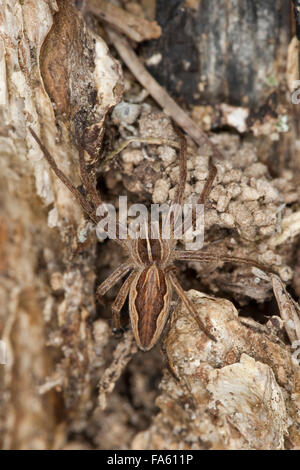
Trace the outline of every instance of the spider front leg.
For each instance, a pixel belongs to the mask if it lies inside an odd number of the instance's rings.
[[[203,251],[183,250],[176,250],[174,256],[174,260],[187,261],[197,261],[204,262],[219,261],[232,263],[239,264],[243,264],[255,267],[265,272],[269,273],[274,272],[270,268],[263,265],[253,260],[245,258],[237,257],[229,255],[220,255],[207,252]]]
[[[173,204],[177,204],[182,207],[184,199],[184,192],[186,183],[187,175],[187,149],[186,140],[183,135],[179,133],[181,141],[180,151],[179,158],[179,181],[175,197]],[[210,159],[209,162],[209,173],[203,189],[197,202],[197,204],[201,205],[205,205],[206,202],[212,188],[215,179],[217,174],[217,169]],[[179,233],[188,232],[192,226],[194,226],[196,221],[195,218],[195,214],[193,213],[192,219],[188,227],[179,221],[178,229]],[[175,228],[178,224],[178,220],[179,214],[177,214],[177,218],[174,214],[171,220],[172,233],[172,237],[174,236],[174,232]],[[175,244],[174,240],[173,247]]]
[[[51,168],[55,174],[70,191],[78,201],[85,213],[96,223],[98,222],[95,212],[95,208],[90,204],[79,190],[73,183],[58,167],[54,159],[47,149],[42,143],[39,138],[30,126],[29,128],[30,132],[42,151]]]
[[[181,299],[191,315],[192,315],[199,327],[211,340],[216,341],[216,339],[211,333],[208,328],[207,328],[199,317],[199,316],[194,306],[185,293],[175,275],[171,270],[167,275],[168,275],[171,283],[176,292],[180,299]]]
[[[175,197],[174,202],[176,204],[182,205],[183,201],[184,193],[187,177],[187,143],[185,138],[181,132],[177,131],[179,135],[180,139],[180,143],[179,164],[179,182],[177,188]]]
[[[131,285],[136,275],[136,271],[133,271],[125,281],[121,287],[121,288],[112,306],[113,322],[113,326],[114,330],[118,331],[121,330],[121,326],[120,313],[123,306],[129,293]]]
[[[55,174],[70,191],[78,201],[85,213],[89,216],[92,221],[96,224],[101,220],[101,217],[97,215],[97,209],[101,203],[101,198],[97,191],[95,177],[88,171],[84,157],[84,151],[81,147],[79,150],[79,154],[80,172],[82,183],[90,199],[89,201],[86,198],[67,176],[58,168],[54,159],[40,140],[31,127],[28,127],[33,137],[40,147],[48,163]],[[111,237],[108,231],[108,236],[115,239],[118,244],[122,245],[126,244],[124,240],[120,240],[116,238],[114,232]],[[124,230],[122,226],[117,222],[117,227],[119,231]]]
[[[217,168],[214,166],[210,160],[209,165],[209,174],[204,186],[204,187],[198,200],[198,204],[205,204],[212,188],[212,186],[217,174]]]
[[[131,283],[136,272],[132,272],[122,286],[112,306],[113,321],[114,329],[119,331],[121,328],[120,317],[120,313],[122,306],[123,306],[129,291]],[[97,295],[99,299],[109,290],[120,280],[124,277],[133,266],[129,263],[125,263],[120,266],[103,282],[98,286],[97,291]]]
[[[97,296],[101,297],[117,283],[123,277],[127,274],[129,270],[133,268],[132,264],[128,263],[124,263],[118,267],[114,272],[99,285],[96,292],[97,292]]]
[[[184,197],[184,193],[187,177],[187,145],[185,137],[178,131],[180,137],[180,141],[179,168],[179,181],[175,197],[174,202],[175,203],[182,205]],[[210,193],[212,186],[217,174],[217,169],[210,159],[209,162],[209,174],[202,191],[198,200],[198,204],[205,204],[206,201]]]

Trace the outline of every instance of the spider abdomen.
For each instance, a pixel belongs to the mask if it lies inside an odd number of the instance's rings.
[[[171,290],[169,281],[163,270],[159,268],[156,264],[152,264],[139,272],[131,287],[129,304],[130,316],[133,330],[138,346],[144,350],[148,350],[152,348],[159,338],[161,334],[167,319],[169,310]]]

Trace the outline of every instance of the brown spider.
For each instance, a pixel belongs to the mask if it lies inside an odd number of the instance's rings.
[[[169,315],[172,290],[175,291],[197,323],[199,327],[211,340],[216,339],[199,317],[195,308],[180,285],[175,274],[174,262],[179,260],[206,262],[217,261],[239,263],[250,265],[266,271],[265,267],[252,260],[226,255],[220,255],[205,251],[189,251],[176,249],[177,241],[173,235],[169,240],[147,236],[146,238],[129,239],[123,240],[119,239],[115,240],[124,247],[129,257],[128,262],[121,265],[98,287],[97,294],[101,297],[131,270],[130,274],[123,284],[112,306],[114,329],[120,329],[120,312],[129,294],[129,310],[131,323],[134,335],[139,348],[144,351],[150,350],[157,342],[161,335]],[[30,132],[39,145],[52,169],[60,180],[66,185],[80,203],[82,208],[96,224],[101,219],[96,214],[96,209],[101,203],[100,195],[96,189],[95,178],[89,173],[85,164],[83,150],[79,149],[79,155],[81,178],[89,199],[85,198],[79,190],[57,166],[53,158],[30,127]],[[174,202],[182,206],[187,175],[187,158],[186,139],[181,135],[180,160],[180,177]],[[199,204],[204,204],[208,196],[217,173],[216,167],[211,164],[208,178],[198,201]]]

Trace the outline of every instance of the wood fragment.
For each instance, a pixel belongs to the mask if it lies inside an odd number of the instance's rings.
[[[99,386],[99,402],[101,409],[105,409],[107,404],[106,397],[108,393],[109,395],[113,391],[117,381],[121,375],[124,369],[128,363],[136,353],[138,350],[133,334],[132,329],[124,334],[124,337],[123,341],[120,341],[115,350],[113,354],[113,360],[109,367],[105,371],[100,381]]]
[[[144,18],[136,16],[115,5],[114,5],[103,0],[89,0],[88,4],[86,8],[95,15],[115,27],[131,39],[137,42],[141,42],[145,40],[156,39],[161,36],[161,29],[156,21],[149,21]]]
[[[129,44],[127,40],[115,31],[110,28],[106,28],[109,37],[121,58],[136,78],[169,116],[200,146],[207,145],[213,150],[213,155],[218,159],[223,160],[224,156],[213,142],[209,139],[205,133],[201,131],[195,123],[187,114],[169,95],[158,83],[146,69],[141,62]]]
[[[300,38],[300,4],[299,0],[293,0],[294,8],[294,14],[296,26],[296,34],[299,41]]]
[[[272,281],[273,289],[278,305],[280,311],[280,315],[284,322],[286,331],[289,338],[292,344],[296,341],[300,340],[300,306],[292,298],[288,293],[285,288],[284,284],[278,276],[274,274],[270,274],[271,279]]]
[[[298,87],[299,73],[299,41],[297,37],[293,37],[289,44],[287,54],[286,76],[288,88],[291,94]]]
[[[300,211],[298,211],[282,219],[282,232],[274,235],[269,241],[269,245],[273,248],[284,243],[290,238],[294,237],[300,234]]]

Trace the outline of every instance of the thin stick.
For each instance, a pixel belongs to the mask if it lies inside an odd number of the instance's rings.
[[[130,46],[127,40],[119,34],[110,28],[106,28],[108,35],[123,61],[136,78],[164,110],[166,114],[170,115],[175,122],[200,146],[205,144],[211,147],[216,158],[223,160],[224,157],[215,144],[212,143],[205,133],[201,131],[195,123],[158,83],[151,75],[142,64],[138,57]]]

